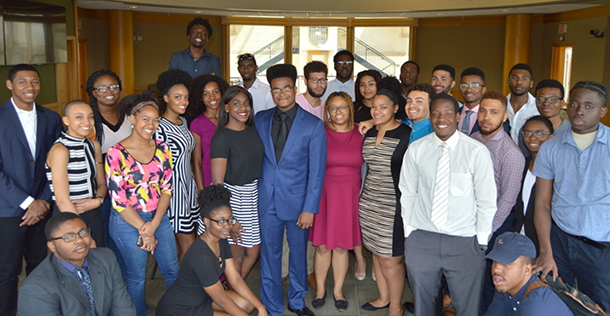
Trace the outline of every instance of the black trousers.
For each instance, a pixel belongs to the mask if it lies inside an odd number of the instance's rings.
[[[19,226],[22,221],[21,217],[0,217],[0,315],[5,316],[12,316],[16,315],[17,309],[18,285],[18,278],[22,270],[22,265],[23,259],[25,256],[26,268],[26,275],[29,275],[47,255],[47,250],[46,239],[44,233],[44,227],[47,221],[50,216],[48,214],[44,219],[31,226]]]

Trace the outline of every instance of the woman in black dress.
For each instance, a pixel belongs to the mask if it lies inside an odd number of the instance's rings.
[[[201,214],[206,230],[190,247],[183,259],[177,279],[160,300],[155,314],[160,316],[191,315],[236,315],[247,316],[256,308],[261,316],[267,316],[266,309],[260,301],[250,290],[235,267],[227,239],[230,229],[236,221],[233,217],[229,204],[230,192],[221,185],[210,185],[203,190],[198,198],[201,208]],[[223,272],[234,290],[225,290],[220,282],[219,277]]]

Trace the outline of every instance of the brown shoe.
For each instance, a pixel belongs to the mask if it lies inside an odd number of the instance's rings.
[[[288,276],[284,276],[282,279],[282,283],[286,281],[288,278]]]
[[[317,284],[316,282],[315,273],[312,273],[308,275],[308,280],[309,286],[313,288],[315,290],[317,290]]]
[[[446,294],[444,294],[443,297],[443,309],[447,309],[452,304],[452,300],[450,296]]]
[[[453,311],[452,311],[447,310],[443,311],[443,316],[456,316],[456,313]]]

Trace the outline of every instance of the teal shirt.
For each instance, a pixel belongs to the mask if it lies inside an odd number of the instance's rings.
[[[409,119],[401,121],[401,123],[409,126],[413,129],[412,130],[410,137],[409,144],[410,144],[419,139],[433,132],[433,131],[429,118],[425,118],[425,119],[418,123],[414,124],[413,121],[409,120]]]

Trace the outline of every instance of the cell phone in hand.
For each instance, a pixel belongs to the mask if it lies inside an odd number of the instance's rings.
[[[144,241],[142,236],[140,235],[138,239],[137,244],[138,247],[142,247],[144,245]]]

